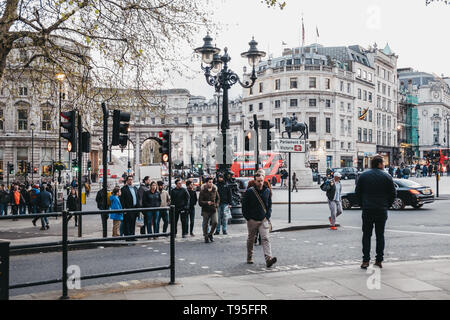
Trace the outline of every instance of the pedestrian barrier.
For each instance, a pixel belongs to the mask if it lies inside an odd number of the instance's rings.
[[[148,268],[134,269],[115,272],[107,272],[93,275],[81,276],[79,280],[84,280],[116,276],[133,274],[164,270],[170,270],[170,284],[175,284],[175,221],[174,206],[169,207],[148,208],[130,209],[108,210],[86,211],[79,211],[71,212],[67,211],[41,214],[20,215],[8,216],[0,216],[0,220],[23,219],[28,219],[50,217],[62,217],[62,241],[10,246],[10,242],[0,242],[0,300],[9,300],[9,290],[13,289],[44,285],[62,283],[62,295],[60,299],[68,299],[68,257],[69,245],[94,243],[99,242],[109,242],[123,240],[129,240],[153,237],[159,237],[170,236],[170,265]],[[161,210],[169,210],[170,228],[170,233],[164,233],[124,236],[116,237],[98,238],[78,240],[68,240],[68,215],[78,216],[107,214],[114,213],[136,213],[154,211],[159,211]],[[62,246],[62,278],[53,279],[10,285],[9,282],[9,261],[10,251],[34,248],[54,247],[55,246]]]

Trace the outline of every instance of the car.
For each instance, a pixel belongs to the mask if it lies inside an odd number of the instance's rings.
[[[335,172],[339,172],[341,175],[342,176],[341,179],[345,180],[352,179],[356,179],[357,173],[358,175],[358,171],[356,168],[350,167],[346,167],[342,168],[333,168],[332,171],[333,176]]]
[[[395,186],[397,190],[397,198],[395,198],[391,208],[395,210],[400,210],[405,208],[406,205],[411,206],[417,209],[422,207],[424,204],[431,203],[435,201],[435,197],[431,188],[427,186],[420,185],[420,184],[411,180],[403,179],[393,179]],[[356,192],[350,193],[344,193],[342,196],[342,206],[345,211],[354,207],[359,207],[360,205],[355,193]]]

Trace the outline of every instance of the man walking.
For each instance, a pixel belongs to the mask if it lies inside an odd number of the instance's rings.
[[[197,203],[197,195],[195,189],[194,191],[194,186],[191,180],[187,180],[186,183],[187,189],[190,197],[189,206],[187,217],[190,223],[189,224],[190,228],[189,228],[191,237],[192,236],[194,236],[193,230],[194,226],[195,214],[195,206]]]
[[[325,191],[328,199],[328,202],[331,214],[329,218],[330,226],[330,230],[337,230],[337,227],[335,225],[337,217],[342,214],[343,210],[342,209],[342,203],[341,199],[342,189],[342,184],[340,183],[341,175],[339,172],[336,172],[333,179],[328,180],[321,185],[321,189]]]
[[[199,197],[199,204],[202,208],[202,212],[203,222],[202,226],[203,228],[203,235],[206,243],[212,242],[214,241],[213,236],[214,230],[216,229],[218,221],[217,220],[217,208],[220,202],[220,197],[216,187],[213,183],[213,178],[208,176],[206,183],[202,187]],[[210,225],[210,230],[208,234],[208,224]]]
[[[0,187],[0,215],[1,217],[4,213],[5,217],[7,214],[8,205],[9,201],[9,193],[7,189],[3,183]]]
[[[109,202],[107,198],[107,191],[103,188],[97,192],[95,202],[96,200],[97,208],[100,210],[107,210],[109,206]],[[102,229],[103,237],[107,238],[107,222],[110,214],[104,213],[101,214],[102,225]]]
[[[53,197],[51,193],[49,192],[42,186],[40,189],[40,192],[38,198],[38,206],[40,210],[38,210],[42,213],[47,213],[51,212],[51,209],[53,201]],[[49,224],[48,217],[42,217],[41,220],[41,224],[42,226],[40,230],[44,230],[49,229]]]
[[[126,185],[121,188],[121,194],[120,198],[121,204],[123,209],[133,209],[138,207],[138,193],[137,188],[133,186],[133,176],[129,175],[126,180]],[[123,223],[123,227],[124,235],[127,236],[135,235],[136,222],[137,212],[124,212]],[[138,241],[135,239],[128,239],[125,241]]]
[[[231,189],[224,180],[224,177],[222,173],[218,173],[218,180],[217,185],[220,201],[218,209],[218,222],[215,234],[216,235],[220,234],[220,228],[222,225],[222,231],[224,235],[227,235],[227,225],[226,210],[230,210],[232,202],[232,196]]]
[[[392,204],[397,194],[392,177],[383,171],[383,158],[380,156],[375,156],[371,162],[371,170],[364,172],[359,179],[355,192],[360,204],[362,208],[362,225],[363,237],[362,241],[363,261],[361,268],[365,269],[369,266],[370,258],[371,239],[373,228],[375,225],[376,243],[376,260],[375,265],[381,268],[384,255],[385,240],[384,235],[385,226],[388,216],[387,211]]]
[[[296,173],[294,172],[293,171],[292,178],[292,185],[293,185],[291,193],[292,192],[293,192],[295,188],[296,192],[298,192],[298,190],[296,184],[298,180],[296,177]]]
[[[171,202],[175,207],[175,234],[177,234],[177,227],[180,216],[181,216],[182,232],[182,238],[186,238],[188,231],[188,222],[187,213],[188,215],[190,197],[188,191],[183,187],[180,178],[175,180],[176,187],[171,192],[170,199],[171,197]]]
[[[247,246],[247,264],[253,264],[253,249],[255,238],[258,231],[261,236],[262,244],[267,268],[270,268],[277,260],[277,258],[272,256],[271,245],[270,246],[269,235],[270,221],[272,209],[272,201],[269,189],[264,184],[264,176],[258,172],[255,176],[255,186],[248,188],[244,195],[243,200],[242,212],[247,222],[248,233]]]
[[[149,191],[150,180],[149,176],[145,176],[138,190],[138,204],[140,208],[143,208],[143,197],[145,192]],[[144,224],[140,229],[140,234],[146,234],[147,218],[147,213],[146,215],[143,211],[142,213],[144,217]],[[158,219],[159,221],[159,216]]]

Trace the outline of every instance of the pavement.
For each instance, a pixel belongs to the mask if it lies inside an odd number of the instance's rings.
[[[383,269],[371,266],[366,270],[360,269],[359,265],[302,269],[290,271],[284,271],[274,267],[268,270],[273,271],[260,274],[226,277],[219,274],[213,274],[175,279],[176,283],[172,285],[168,284],[168,278],[164,279],[156,278],[144,280],[136,280],[91,286],[77,290],[69,290],[69,297],[73,300],[253,300],[429,300],[450,300],[450,255],[441,259],[422,261],[395,262],[383,263]],[[57,300],[61,295],[61,291],[48,292],[22,295],[9,297],[12,300]]]

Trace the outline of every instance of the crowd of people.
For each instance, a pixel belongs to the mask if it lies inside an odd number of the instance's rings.
[[[53,211],[54,201],[54,188],[51,182],[43,182],[39,184],[34,184],[13,182],[9,188],[3,184],[0,187],[0,215],[8,215],[8,210],[14,216],[32,214],[48,213]],[[73,187],[67,201],[68,209],[72,211],[77,211],[78,207],[77,192]],[[41,217],[41,230],[48,230],[50,227],[48,217]],[[38,218],[34,218],[32,222],[35,227]],[[13,221],[17,221],[19,219],[13,219]]]
[[[389,174],[393,177],[407,179],[412,176],[418,177],[429,177],[436,176],[437,173],[444,174],[444,167],[439,168],[438,164],[430,164],[432,163],[422,165],[418,163],[412,166],[407,166],[403,165],[395,167],[391,165],[388,169]],[[450,163],[446,165],[445,170],[447,172],[447,176],[450,176]]]

